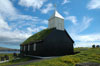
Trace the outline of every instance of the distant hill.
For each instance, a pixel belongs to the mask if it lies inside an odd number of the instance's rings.
[[[19,49],[14,49],[2,47],[0,47],[0,51],[19,51]]]

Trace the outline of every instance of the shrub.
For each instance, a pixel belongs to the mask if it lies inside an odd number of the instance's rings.
[[[4,61],[4,57],[1,57],[1,61]]]
[[[99,48],[100,46],[98,45],[97,44],[96,48]]]
[[[13,56],[16,57],[17,57],[17,53],[13,53]]]
[[[92,48],[95,48],[95,45],[92,45]]]
[[[9,60],[9,56],[7,55],[6,55],[3,57],[7,60]]]

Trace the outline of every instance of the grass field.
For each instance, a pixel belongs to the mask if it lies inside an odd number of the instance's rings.
[[[80,51],[80,53],[73,55],[68,55],[56,58],[47,60],[45,60],[38,62],[31,63],[27,65],[20,65],[23,66],[76,66],[74,65],[78,63],[89,62],[93,62],[100,63],[100,48],[75,48],[75,51]]]
[[[19,65],[22,66],[76,66],[74,65],[78,63],[89,62],[93,62],[100,63],[100,48],[75,48],[75,51],[79,52],[81,52],[74,55],[68,55],[60,57],[58,57],[51,59],[45,60],[38,62],[31,63],[26,65]],[[10,64],[8,65],[13,64],[23,62],[31,59],[29,58],[25,57],[27,58],[22,58],[16,61],[11,61],[6,63],[0,64],[1,66],[6,65],[7,65]]]
[[[30,60],[33,58],[27,57],[23,57],[19,59],[15,60],[14,61],[15,57],[14,59],[13,54],[7,54],[10,58],[10,61],[9,62],[1,63],[0,62],[0,66],[10,65],[19,63]],[[0,54],[0,56],[4,56],[5,54]]]
[[[14,59],[13,54],[0,54],[0,57],[5,57],[3,56],[8,55],[10,60]],[[1,59],[0,58],[0,60],[1,60]]]

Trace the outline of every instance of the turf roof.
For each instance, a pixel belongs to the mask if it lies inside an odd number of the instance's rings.
[[[44,39],[52,30],[53,29],[45,29],[33,35],[24,41],[21,45],[29,44],[32,43],[40,41]]]

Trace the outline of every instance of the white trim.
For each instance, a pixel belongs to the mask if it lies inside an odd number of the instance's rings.
[[[33,47],[35,48],[33,48],[35,52],[36,50],[36,44],[35,42]]]
[[[30,45],[28,45],[28,51],[30,51]]]
[[[25,45],[24,47],[24,52],[25,50]]]

